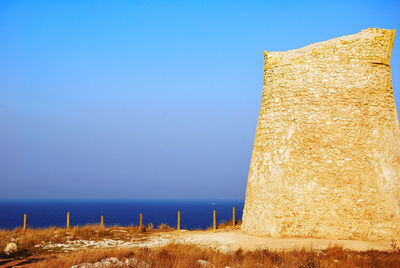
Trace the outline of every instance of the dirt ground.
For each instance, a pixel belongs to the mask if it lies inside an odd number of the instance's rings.
[[[235,250],[240,248],[251,251],[258,249],[283,250],[299,249],[303,248],[310,249],[325,249],[330,246],[337,245],[341,245],[344,249],[348,249],[358,251],[364,251],[373,249],[383,251],[391,249],[391,241],[368,241],[346,240],[333,240],[325,239],[303,238],[271,238],[248,235],[238,230],[222,230],[220,231],[175,231],[168,234],[171,235],[171,239],[177,242],[192,243],[204,246],[209,246],[219,248],[223,246]]]

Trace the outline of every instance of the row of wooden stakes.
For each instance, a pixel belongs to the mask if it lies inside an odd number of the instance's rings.
[[[177,230],[180,230],[181,216],[181,214],[179,210],[177,213]],[[216,210],[213,210],[213,230],[215,230],[217,229],[216,220]],[[234,227],[236,223],[235,208],[235,207],[233,207],[232,212],[232,224]],[[27,214],[24,214],[23,230],[26,230],[27,228]],[[69,229],[70,225],[70,212],[67,212],[67,217],[66,228]],[[141,213],[139,214],[140,222],[140,227],[143,226],[143,214]],[[103,227],[104,227],[104,216],[102,215],[101,217],[100,226]]]

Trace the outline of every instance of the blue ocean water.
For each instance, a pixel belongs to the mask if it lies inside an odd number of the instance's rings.
[[[181,211],[181,228],[188,229],[206,228],[212,226],[213,214],[213,210],[216,210],[217,223],[232,220],[232,207],[235,206],[236,210],[236,219],[241,220],[244,205],[244,201],[99,201],[53,201],[45,200],[41,201],[0,201],[0,229],[12,229],[23,225],[23,214],[27,213],[27,224],[29,228],[33,228],[54,226],[65,227],[66,223],[66,215],[69,210],[70,214],[70,226],[100,223],[101,214],[104,216],[104,222],[106,226],[120,225],[119,226],[139,225],[139,213],[143,213],[143,223],[146,225],[151,222],[155,227],[162,223],[167,223],[169,226],[176,227],[177,221],[177,210]]]

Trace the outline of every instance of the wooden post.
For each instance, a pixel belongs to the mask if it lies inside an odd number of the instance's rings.
[[[142,227],[143,223],[143,217],[141,212],[140,215],[140,223],[139,227]]]
[[[67,212],[67,229],[69,229],[70,223],[70,212]]]
[[[177,230],[180,230],[180,211],[178,211],[177,216]]]
[[[213,210],[213,229],[215,232],[216,228],[216,210]]]
[[[102,229],[103,227],[104,229],[104,217],[105,216],[101,215],[101,225],[100,223]]]
[[[232,223],[234,227],[236,222],[235,215],[235,206],[233,206],[233,211],[232,212],[233,214],[232,219]]]
[[[25,232],[27,228],[27,214],[24,214],[23,229]]]

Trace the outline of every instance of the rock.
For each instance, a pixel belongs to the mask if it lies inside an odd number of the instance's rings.
[[[111,258],[106,258],[99,261],[95,263],[84,263],[76,265],[71,266],[71,268],[98,268],[119,267],[127,267],[146,268],[150,268],[149,264],[143,261],[137,262],[139,261],[135,258],[130,258],[125,260],[125,262],[120,261],[118,258],[114,257],[109,257]]]
[[[113,263],[119,264],[123,264],[122,263],[119,259],[115,257],[111,257],[110,259],[109,257],[109,261]]]
[[[99,267],[109,267],[113,264],[107,259],[103,260],[100,262],[101,266]]]
[[[4,252],[6,255],[10,255],[16,252],[17,252],[17,245],[14,243],[8,243],[4,251]]]
[[[104,267],[111,266],[120,266],[120,267],[124,265],[124,263],[117,258],[115,257],[109,257],[111,258],[107,258],[101,261],[101,263],[106,266],[102,266]]]
[[[196,262],[201,266],[199,267],[206,268],[216,268],[214,267],[216,266],[211,263],[207,261],[200,259]]]
[[[138,264],[138,260],[135,258],[134,257],[130,258],[128,260],[128,257],[125,261],[125,263],[128,267],[129,265],[133,266],[131,265],[136,266]]]

